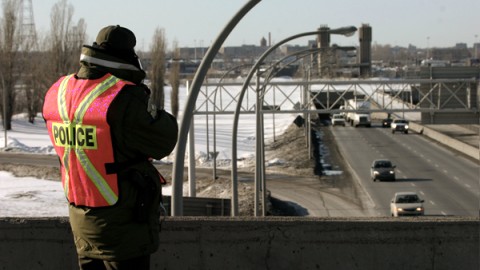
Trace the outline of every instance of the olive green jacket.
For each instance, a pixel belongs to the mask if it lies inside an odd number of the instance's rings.
[[[161,159],[172,152],[177,141],[178,128],[176,119],[164,110],[157,110],[153,113],[148,107],[150,90],[140,82],[145,78],[145,71],[133,68],[120,59],[112,57],[97,49],[86,45],[82,49],[81,66],[76,76],[80,79],[95,79],[109,73],[122,79],[135,83],[135,85],[126,85],[111,103],[107,115],[107,121],[110,126],[115,160],[121,169],[118,173],[119,193],[119,200],[114,206],[98,208],[79,207],[70,205],[69,210],[70,222],[78,255],[107,260],[123,260],[153,253],[158,249],[159,239],[159,205],[161,197],[161,187],[157,170],[147,159]],[[140,189],[136,181],[139,176],[151,183],[150,189],[154,195],[153,202],[148,209],[148,216],[147,221],[138,221],[135,217],[137,199],[144,195],[139,195]]]

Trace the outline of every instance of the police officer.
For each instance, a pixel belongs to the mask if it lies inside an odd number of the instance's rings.
[[[150,255],[158,249],[159,241],[159,205],[161,201],[161,176],[149,160],[163,158],[171,153],[177,141],[178,126],[175,118],[162,109],[150,109],[148,105],[150,91],[142,82],[145,77],[145,73],[134,50],[136,43],[135,35],[129,29],[116,25],[102,28],[92,46],[84,45],[81,52],[79,72],[61,78],[51,86],[45,97],[43,112],[51,140],[61,163],[62,183],[69,206],[69,217],[81,269],[149,269]]]

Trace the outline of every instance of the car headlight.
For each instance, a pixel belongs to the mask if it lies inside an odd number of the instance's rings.
[[[423,211],[423,208],[421,207],[417,207],[416,210],[417,211],[419,212]]]
[[[401,207],[397,208],[398,213],[399,212],[403,212],[403,208],[399,208]]]
[[[374,175],[378,175],[380,173],[378,171],[374,171]]]
[[[408,129],[410,127],[407,125],[405,125],[405,129]]]
[[[392,170],[389,171],[390,174],[394,174],[395,172]]]

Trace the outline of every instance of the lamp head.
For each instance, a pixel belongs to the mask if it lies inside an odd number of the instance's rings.
[[[332,34],[340,34],[349,37],[353,35],[354,35],[357,30],[358,29],[354,26],[349,26],[347,27],[343,27],[335,29],[330,30],[329,32]]]

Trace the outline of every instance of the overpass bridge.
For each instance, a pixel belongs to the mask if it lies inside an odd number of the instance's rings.
[[[388,80],[384,79],[370,80],[271,80],[264,84],[260,83],[250,84],[247,90],[247,98],[243,100],[241,113],[254,114],[257,98],[262,104],[262,113],[330,113],[357,111],[349,109],[339,109],[349,99],[361,98],[372,103],[374,107],[361,111],[368,112],[383,112],[387,113],[400,112],[415,112],[431,114],[443,114],[448,113],[454,115],[449,118],[451,123],[458,124],[457,114],[464,114],[467,118],[462,121],[478,124],[478,118],[480,110],[480,87],[477,77],[468,79],[402,79]],[[194,114],[200,115],[211,114],[233,114],[242,83],[228,82],[210,82],[204,84],[197,100],[197,106]],[[433,123],[422,118],[422,122]],[[448,124],[443,119],[442,124]],[[262,93],[257,97],[256,92]]]

